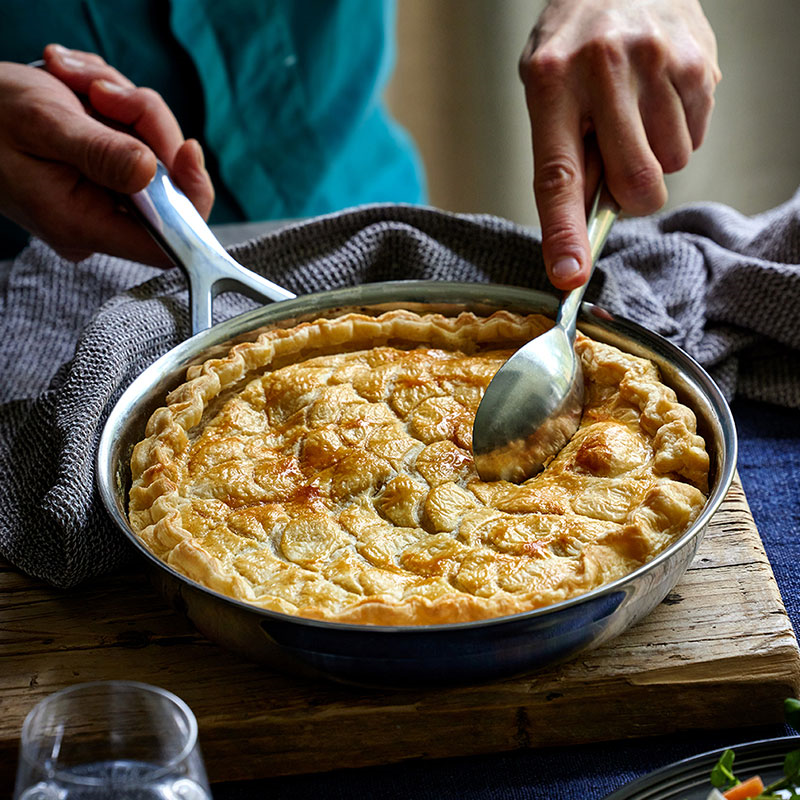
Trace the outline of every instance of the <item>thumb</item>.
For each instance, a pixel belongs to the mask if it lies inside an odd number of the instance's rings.
[[[193,138],[183,143],[176,154],[171,172],[172,178],[191,201],[205,220],[209,217],[214,201],[214,188],[205,166],[202,148],[198,141]]]
[[[46,127],[40,134],[38,155],[74,166],[90,181],[117,192],[130,193],[143,189],[155,174],[156,158],[150,148],[132,135],[116,130],[84,113],[72,113],[68,117],[60,119],[57,124]]]

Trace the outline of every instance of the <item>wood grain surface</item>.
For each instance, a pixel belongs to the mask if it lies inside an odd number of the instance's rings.
[[[393,762],[661,734],[681,730],[730,726],[730,710],[735,707],[737,723],[763,724],[781,720],[783,698],[800,690],[800,652],[738,479],[710,525],[695,561],[675,589],[655,611],[620,637],[559,667],[488,685],[432,690],[360,690],[280,675],[227,652],[201,637],[153,591],[138,571],[105,578],[74,591],[57,591],[6,566],[0,570],[0,786],[9,786],[15,769],[18,737],[25,714],[41,697],[73,683],[101,679],[133,679],[159,685],[183,697],[198,716],[202,748],[212,781],[245,779]]]

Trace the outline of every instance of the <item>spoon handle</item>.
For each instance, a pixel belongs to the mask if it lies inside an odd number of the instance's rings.
[[[591,270],[586,282],[582,285],[566,293],[559,307],[556,324],[564,329],[570,340],[574,341],[578,314],[583,297],[611,228],[619,213],[620,209],[607,187],[605,181],[601,180],[596,191],[590,212],[587,218],[587,230],[590,247],[591,263]]]

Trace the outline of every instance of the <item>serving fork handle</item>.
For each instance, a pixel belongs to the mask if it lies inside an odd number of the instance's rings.
[[[191,322],[193,335],[211,327],[213,323],[213,299],[221,292],[235,290],[257,301],[277,301],[295,298],[293,293],[244,267],[229,255],[185,194],[173,183],[165,166],[159,160],[154,178],[144,189],[129,196],[130,202],[150,234],[171,259],[186,272],[189,284]]]

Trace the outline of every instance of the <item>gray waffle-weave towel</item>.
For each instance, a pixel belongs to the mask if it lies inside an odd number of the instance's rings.
[[[187,295],[182,274],[176,269],[165,272],[99,255],[73,266],[35,240],[14,262],[0,307],[0,554],[25,572],[64,588],[121,565],[130,549],[106,516],[94,489],[94,455],[104,419],[125,386],[146,366],[188,334]],[[736,391],[750,397],[800,408],[800,265],[800,193],[785,205],[752,219],[720,205],[694,206],[649,219],[617,223],[586,297],[667,337],[708,367],[729,397]],[[497,218],[453,215],[426,208],[381,205],[364,207],[293,226],[235,248],[234,255],[246,265],[298,293],[390,279],[474,280],[548,288],[536,234]],[[227,294],[216,302],[219,318],[249,309],[251,301]]]

